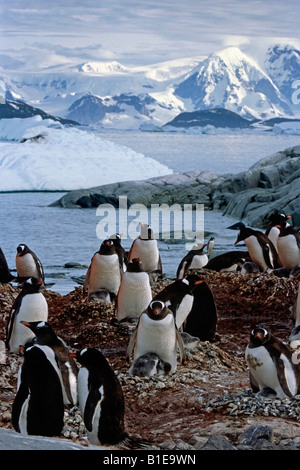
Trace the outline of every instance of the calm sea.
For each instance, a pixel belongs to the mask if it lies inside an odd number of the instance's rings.
[[[51,203],[57,200],[64,193],[0,193],[0,245],[11,269],[15,270],[15,260],[16,248],[19,243],[25,243],[41,258],[46,275],[46,283],[52,284],[52,290],[65,294],[78,285],[77,280],[84,275],[93,253],[98,250],[101,240],[97,237],[96,228],[99,221],[95,209],[67,209],[48,207]],[[271,133],[252,134],[246,133],[238,133],[211,135],[200,135],[173,133],[157,133],[126,131],[109,132],[105,131],[102,138],[130,147],[136,151],[153,158],[173,169],[177,173],[193,170],[213,171],[219,174],[234,173],[246,170],[259,159],[289,147],[300,144],[300,138],[296,136],[275,135]],[[226,227],[236,222],[216,211],[210,212],[204,211],[204,227],[206,240],[211,235],[215,237],[215,253],[232,249],[237,234]],[[169,240],[161,240],[159,243],[164,271],[167,276],[174,277],[180,260],[186,253],[185,243],[173,243]],[[133,240],[129,237],[123,239],[124,248],[129,248]],[[82,266],[69,268],[64,266],[71,261]],[[122,175],[122,161],[118,170]]]

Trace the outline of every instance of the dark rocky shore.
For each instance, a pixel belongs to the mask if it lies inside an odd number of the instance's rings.
[[[285,212],[293,217],[294,225],[300,226],[300,145],[276,153],[260,160],[246,171],[235,174],[220,175],[202,170],[180,174],[173,174],[144,180],[115,183],[87,189],[82,189],[69,192],[51,205],[69,208],[87,208],[96,207],[104,203],[109,203],[119,208],[119,196],[126,196],[128,205],[135,203],[143,204],[148,207],[152,204],[203,204],[207,210],[218,210],[251,226],[264,227],[267,216],[274,210]]]

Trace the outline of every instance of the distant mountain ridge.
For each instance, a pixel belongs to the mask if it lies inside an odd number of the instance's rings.
[[[170,122],[182,113],[216,109],[226,109],[249,121],[282,118],[294,118],[299,110],[292,101],[293,85],[300,74],[300,51],[289,45],[282,46],[276,45],[268,50],[263,68],[254,60],[236,47],[231,47],[203,58],[193,58],[167,62],[146,67],[129,68],[117,62],[88,62],[75,67],[44,71],[34,74],[26,73],[0,74],[0,94],[7,100],[16,99],[34,107],[38,105],[45,113],[68,120],[75,121],[82,125],[115,128],[141,128],[144,124],[161,127]]]

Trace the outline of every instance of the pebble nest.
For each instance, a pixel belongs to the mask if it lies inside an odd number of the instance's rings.
[[[251,391],[244,355],[251,331],[257,324],[264,324],[276,336],[286,342],[293,325],[293,307],[297,294],[299,279],[278,277],[272,274],[252,274],[242,275],[236,272],[220,273],[203,269],[195,271],[210,286],[216,302],[218,317],[216,337],[213,342],[199,342],[195,348],[186,352],[185,364],[179,364],[175,373],[167,376],[133,377],[128,375],[129,364],[126,360],[126,349],[134,326],[129,324],[115,325],[114,304],[87,302],[81,286],[64,296],[47,289],[43,291],[49,306],[49,321],[58,335],[63,338],[74,352],[86,347],[98,347],[103,352],[121,383],[125,399],[125,424],[127,433],[148,439],[154,449],[176,449],[197,450],[203,448],[208,439],[215,435],[224,437],[238,448],[239,437],[248,426],[269,424],[274,430],[272,444],[287,447],[300,441],[300,395],[289,399],[270,399],[258,397]],[[7,353],[3,348],[7,318],[12,305],[20,290],[12,284],[0,285],[0,339],[2,347],[0,354],[0,427],[13,429],[11,422],[11,408],[16,392],[17,373],[23,356]],[[65,425],[61,436],[83,445],[89,445],[85,428],[79,409],[75,407],[71,410],[65,409]],[[173,279],[157,281],[153,288],[154,295]]]

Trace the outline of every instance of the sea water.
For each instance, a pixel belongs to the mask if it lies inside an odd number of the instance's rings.
[[[99,248],[102,241],[97,235],[97,225],[99,221],[95,209],[68,209],[49,206],[65,193],[45,192],[0,193],[0,245],[6,257],[9,266],[14,273],[16,249],[18,244],[25,243],[37,254],[43,264],[46,276],[46,282],[54,291],[65,294],[78,286],[85,274],[92,256]],[[224,135],[192,135],[176,133],[123,132],[119,131],[112,132],[104,131],[103,138],[132,148],[148,157],[154,158],[172,168],[175,173],[197,170],[211,171],[219,174],[234,173],[245,170],[262,158],[300,143],[300,136],[275,135],[271,133],[252,134],[246,133],[233,133]],[[204,242],[212,235],[215,239],[214,253],[233,249],[237,233],[227,228],[236,221],[217,211],[204,211]],[[161,238],[159,245],[164,272],[167,277],[175,277],[178,264],[187,251],[184,241]],[[125,234],[122,243],[125,248],[129,249],[133,240]],[[122,162],[120,162],[120,175],[122,171]]]

